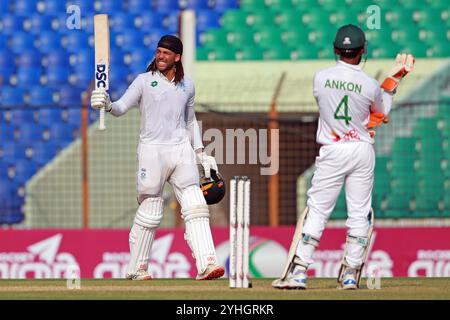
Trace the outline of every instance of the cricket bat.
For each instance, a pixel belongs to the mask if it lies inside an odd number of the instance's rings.
[[[109,22],[108,15],[104,14],[98,14],[94,16],[94,31],[95,53],[95,89],[104,88],[105,90],[109,90],[110,49],[110,41]],[[103,107],[99,111],[99,130],[105,130],[105,111]]]

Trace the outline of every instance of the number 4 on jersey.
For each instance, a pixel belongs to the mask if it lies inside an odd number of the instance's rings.
[[[348,115],[348,95],[345,95],[339,103],[336,110],[334,114],[334,118],[338,120],[345,120],[346,125],[349,125],[349,121],[352,120],[351,116]],[[343,107],[343,113],[342,115],[341,107]]]

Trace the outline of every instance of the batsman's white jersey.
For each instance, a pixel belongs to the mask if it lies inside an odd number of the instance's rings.
[[[199,185],[199,179],[194,150],[203,148],[199,127],[195,116],[194,105],[195,90],[193,81],[186,76],[177,86],[158,71],[140,74],[132,83],[122,97],[111,105],[111,113],[116,116],[121,116],[134,106],[139,106],[141,115],[140,134],[140,142],[138,148],[138,155],[137,186],[138,194],[161,195],[164,184],[170,176],[176,191],[191,185]]]
[[[314,95],[318,104],[320,114],[317,135],[317,142],[322,145],[320,153],[315,162],[316,169],[312,181],[312,185],[308,192],[308,200],[309,214],[304,226],[303,232],[319,240],[327,222],[335,206],[337,198],[345,182],[346,188],[346,197],[348,216],[346,224],[351,235],[362,237],[366,237],[368,232],[368,224],[367,217],[371,207],[375,160],[375,153],[372,145],[374,141],[370,136],[366,128],[371,111],[388,114],[391,108],[392,100],[392,95],[381,91],[379,83],[362,72],[361,67],[340,61],[335,66],[319,71],[314,78]],[[351,267],[358,267],[362,262],[362,247],[355,245],[348,245],[346,260]],[[312,256],[314,251],[314,246],[300,242],[296,253],[307,265],[313,262]]]

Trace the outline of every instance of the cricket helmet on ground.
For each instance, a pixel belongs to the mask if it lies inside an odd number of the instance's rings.
[[[200,186],[206,201],[207,205],[215,204],[219,202],[224,198],[226,191],[225,187],[225,183],[221,175],[215,170],[211,169],[211,178],[202,178]]]

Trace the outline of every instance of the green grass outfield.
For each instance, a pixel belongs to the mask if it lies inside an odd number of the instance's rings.
[[[262,300],[341,299],[349,300],[358,299],[418,299],[422,300],[435,299],[443,299],[450,300],[450,278],[381,278],[381,289],[375,290],[366,289],[366,280],[362,279],[362,289],[354,291],[345,291],[336,289],[336,280],[329,278],[313,278],[308,280],[309,289],[305,291],[295,290],[279,290],[271,288],[271,279],[253,279],[253,289],[229,289],[227,278],[213,281],[197,281],[190,279],[159,279],[148,281],[110,280],[93,280],[81,279],[81,288],[68,290],[65,280],[0,280],[0,299],[118,299],[199,300],[242,300]]]

